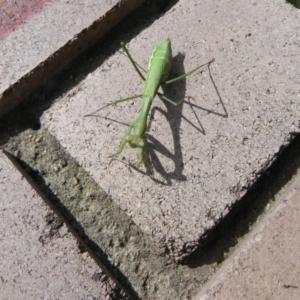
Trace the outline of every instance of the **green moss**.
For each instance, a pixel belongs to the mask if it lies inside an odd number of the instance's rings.
[[[299,9],[300,7],[300,0],[287,0],[288,2],[294,6]]]

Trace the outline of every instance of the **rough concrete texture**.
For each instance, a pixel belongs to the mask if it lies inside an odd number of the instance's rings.
[[[45,113],[42,122],[61,143],[115,200],[140,228],[162,246],[170,255],[179,260],[192,252],[206,232],[216,224],[244,194],[299,130],[300,95],[299,36],[299,12],[287,3],[277,0],[264,2],[248,1],[216,1],[202,2],[191,0],[178,3],[164,16],[133,40],[128,46],[135,60],[146,68],[153,47],[169,36],[172,40],[174,63],[173,77],[215,58],[215,62],[182,82],[164,88],[165,95],[177,102],[187,96],[193,97],[194,101],[186,101],[181,107],[173,108],[156,98],[151,111],[151,116],[146,136],[148,143],[146,150],[148,161],[139,171],[127,165],[136,162],[136,150],[127,148],[116,161],[110,162],[110,156],[115,153],[129,123],[135,122],[141,105],[141,100],[108,108],[98,114],[104,118],[83,118],[88,114],[110,101],[142,92],[143,85],[127,58],[119,53],[113,55],[69,94]]]
[[[31,92],[60,68],[96,43],[108,30],[112,28],[133,10],[144,1],[138,0],[112,0],[99,2],[94,0],[80,1],[55,0],[50,3],[40,2],[38,6],[33,4],[33,0],[21,6],[23,1],[19,1],[18,5],[0,4],[1,12],[15,19],[13,24],[5,24],[10,22],[7,18],[0,19],[2,24],[0,28],[2,36],[0,40],[1,57],[0,64],[0,75],[1,79],[0,88],[0,117],[12,108],[25,96]],[[28,10],[31,4],[35,7],[29,14]],[[10,31],[15,27],[15,31]]]
[[[51,0],[34,0],[18,1],[2,0],[0,6],[1,10],[0,11],[0,16],[1,20],[0,27],[0,40],[1,40],[8,35],[17,28],[23,24],[29,19],[33,17],[33,16],[41,11],[45,6],[51,2]]]
[[[242,299],[292,299],[300,299],[300,287],[299,283],[300,273],[300,225],[299,221],[300,217],[300,178],[298,174],[297,180],[279,200],[273,211],[268,214],[251,233],[231,257],[225,262],[223,266],[207,283],[195,299],[196,300],[231,299]]]
[[[144,234],[120,208],[95,182],[61,146],[45,129],[35,130],[29,130],[22,131],[17,137],[12,137],[8,146],[10,152],[18,156],[19,160],[8,154],[8,156],[26,176],[31,177],[31,184],[38,185],[41,194],[46,202],[67,224],[73,233],[82,243],[103,270],[108,274],[134,299],[189,299],[211,275],[215,268],[211,262],[207,264],[195,263],[193,269],[186,265],[179,265],[163,255],[162,251],[151,241]]]
[[[114,282],[105,275],[88,253],[80,250],[74,238],[63,223],[59,220],[1,151],[0,153],[0,205],[1,225],[0,229],[1,243],[0,247],[2,259],[0,263],[1,283],[0,287],[1,299],[121,299],[120,290],[115,286]]]
[[[107,11],[116,1],[102,1],[99,6],[99,1],[90,0],[83,2],[73,2],[70,6],[70,2],[65,0],[57,0],[44,7],[44,9],[29,19],[20,27],[0,41],[1,52],[0,73],[2,78],[0,88],[1,93],[42,62],[47,59],[48,56],[52,54],[60,48],[77,34],[92,23],[91,21],[97,19]]]

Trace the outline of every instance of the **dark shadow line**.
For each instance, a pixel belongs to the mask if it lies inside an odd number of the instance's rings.
[[[141,174],[147,176],[152,179],[155,183],[160,184],[166,186],[170,186],[172,185],[172,181],[171,183],[170,179],[164,177],[168,177],[162,175],[166,180],[166,182],[159,180],[152,176],[153,175],[153,171],[152,154],[155,151],[151,151],[151,155],[148,151],[148,154],[147,152],[148,160],[145,161],[146,172],[143,171],[137,168],[137,167],[130,163],[128,165],[136,171]],[[161,164],[159,165],[163,168]]]
[[[161,143],[158,140],[148,133],[146,133],[145,135],[146,139],[151,141],[154,147],[151,148],[155,149],[158,152],[162,154],[168,158],[172,160],[174,155]]]
[[[208,66],[209,74],[210,78],[217,95],[224,111],[224,113],[220,113],[213,110],[208,109],[198,105],[194,104],[189,101],[184,100],[183,102],[190,105],[191,109],[193,109],[193,111],[199,123],[201,123],[193,108],[194,107],[215,115],[225,118],[229,117],[228,116],[228,113],[224,103],[216,85],[211,73],[211,65]],[[202,125],[201,126],[203,129],[204,135],[205,133],[205,131]],[[193,99],[192,97],[188,97],[188,98],[192,98]]]
[[[227,112],[224,114],[216,112],[212,110],[210,110],[206,108],[200,106],[192,103],[188,101],[182,101],[187,104],[188,104],[192,107],[194,107],[207,112],[211,114],[212,114],[225,118],[229,117],[228,116]]]
[[[40,128],[40,119],[44,112],[49,109],[58,97],[62,97],[83,81],[92,72],[103,65],[104,61],[110,57],[120,49],[120,41],[127,43],[140,33],[144,29],[157,20],[164,13],[172,8],[179,0],[157,1],[154,3],[150,0],[146,0],[141,6],[132,12],[122,21],[112,29],[111,29],[107,35],[103,37],[89,49],[60,69],[44,83],[34,90],[26,97],[19,95],[22,99],[18,105],[1,119],[0,124],[0,132],[6,131],[0,135],[0,145],[6,144],[11,136],[15,136],[19,133],[29,128],[36,130]]]
[[[194,128],[202,134],[204,135],[206,134],[204,128],[201,123],[199,119],[199,126],[201,126],[201,128],[200,128],[195,125],[183,115],[182,114],[182,118]]]
[[[119,121],[108,117],[104,117],[99,115],[89,115],[85,117],[95,117],[100,118],[114,122],[125,126],[130,126],[130,124]]]
[[[148,156],[144,163],[146,168],[146,171],[143,171],[130,162],[124,162],[123,160],[116,158],[118,157],[113,157],[112,161],[118,161],[118,162],[123,164],[127,167],[129,167],[129,170],[132,174],[132,169],[141,174],[142,175],[149,177],[154,181],[159,184],[165,185],[166,186],[170,186],[171,184],[170,182],[166,183],[157,179],[152,176],[153,172],[153,166],[151,163],[151,157],[154,152],[154,151],[149,150],[151,151],[144,151],[144,155]],[[151,155],[149,155],[149,152],[151,152]]]
[[[196,126],[185,117],[182,114],[182,118],[186,120],[190,125],[196,129],[201,133],[204,135],[205,135],[205,130],[201,123],[201,122],[198,116],[195,111],[193,106],[190,105],[192,111],[194,115],[197,120],[200,127],[201,128],[197,128],[197,126]],[[190,101],[189,102],[191,105]],[[189,97],[188,98],[189,100]]]
[[[200,240],[198,249],[182,263],[193,269],[205,265],[209,265],[212,263],[221,263],[226,259],[228,252],[240,243],[240,239],[246,235],[264,212],[268,204],[274,202],[274,196],[295,177],[300,166],[300,133],[290,135],[291,142],[286,149],[281,150],[274,162],[270,161],[270,166],[266,167],[261,170],[261,175],[252,185],[246,186],[237,186],[232,189],[232,193],[234,193],[239,200],[235,202],[232,206],[227,206],[229,213],[224,217],[219,219],[214,227],[206,233],[206,235]],[[284,200],[283,195],[278,200]],[[213,214],[210,219],[214,219]]]
[[[220,94],[213,78],[212,75],[210,67],[210,64],[208,67],[209,73],[209,75],[214,87],[217,94],[220,102],[222,106],[225,113],[223,116],[224,117],[228,118],[226,117],[228,117],[228,113],[226,109],[225,105]]]
[[[69,210],[48,186],[42,175],[37,171],[33,169],[26,163],[3,149],[2,150],[6,156],[18,170],[26,179],[44,201],[50,208],[66,225],[76,239],[84,246],[91,256],[105,273],[112,278],[115,283],[123,290],[130,299],[140,299],[138,295],[125,275],[120,269],[112,264],[107,255],[100,247],[97,243],[96,243],[86,234],[84,229],[81,225]]]
[[[177,157],[181,158],[180,150],[174,151],[174,154],[170,151],[159,141],[154,137],[148,133],[145,133],[145,137],[147,138],[147,146],[145,150],[147,156],[150,158],[149,161],[152,167],[151,170],[147,165],[147,161],[145,164],[147,171],[148,175],[150,169],[153,173],[154,168],[166,181],[166,183],[163,183],[152,176],[150,176],[153,180],[159,183],[170,186],[172,185],[171,179],[178,181],[186,181],[186,176],[182,174],[183,168],[182,169],[183,164],[182,159],[176,160]],[[156,152],[160,153],[174,162],[174,171],[168,173],[165,169],[157,156]],[[155,111],[158,111],[165,116],[168,121],[167,112],[160,108],[156,106],[152,108],[150,116],[153,116]],[[173,134],[174,149],[178,148],[178,139],[174,138],[175,134],[173,131],[175,130],[173,126],[170,126]],[[148,128],[150,128],[152,118],[150,118]]]

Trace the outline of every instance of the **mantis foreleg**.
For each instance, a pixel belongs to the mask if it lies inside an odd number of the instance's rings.
[[[137,122],[134,122],[133,124],[129,126],[127,130],[115,155],[119,155],[123,150],[125,147],[127,143],[133,148],[138,148],[137,151],[138,151],[137,155],[138,159],[137,167],[138,169],[143,162],[144,162],[144,158],[143,151],[145,146],[145,142],[144,138],[136,134],[135,133],[136,130],[138,126],[139,126]],[[132,135],[131,133],[133,129],[134,133]]]
[[[128,136],[130,136],[132,130],[134,126],[134,124],[130,125],[126,131],[125,135],[122,140],[118,149],[116,153],[116,155],[120,154],[123,150],[127,143],[127,140],[126,140]]]

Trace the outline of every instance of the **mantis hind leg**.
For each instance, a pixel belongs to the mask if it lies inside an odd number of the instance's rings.
[[[164,95],[160,93],[158,93],[159,97],[163,100],[164,100],[169,103],[176,107],[180,105],[184,100],[178,101],[180,102],[175,102]]]
[[[196,71],[201,68],[207,65],[209,66],[211,63],[215,61],[215,59],[213,59],[208,62],[190,71],[175,78],[168,80],[163,84],[171,84],[175,82],[179,81],[191,75]]]
[[[172,79],[165,82],[163,83],[166,84],[171,84],[181,80],[191,75],[196,71],[206,65],[210,66],[209,65],[216,59],[213,59],[208,62],[194,69],[193,70],[181,75],[177,77]],[[175,102],[164,95],[158,92],[159,97],[169,103],[176,107],[177,106],[179,106],[184,100],[184,99],[178,102]]]

